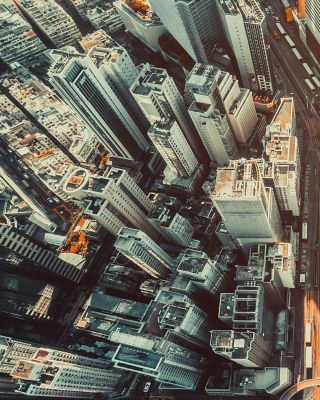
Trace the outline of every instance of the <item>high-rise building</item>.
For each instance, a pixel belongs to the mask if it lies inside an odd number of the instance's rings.
[[[283,287],[290,288],[295,288],[296,264],[292,243],[276,243],[272,246],[268,247],[267,255],[267,259],[272,265],[276,274],[278,275]]]
[[[150,138],[160,154],[166,162],[168,168],[177,176],[182,177],[191,176],[194,172],[198,164],[197,160],[181,129],[176,121],[173,118],[169,119],[156,121],[149,130],[148,134]]]
[[[234,330],[224,331],[217,331],[213,330],[211,333],[211,339],[210,344],[213,351],[217,354],[245,367],[254,368],[258,368],[265,367],[271,359],[272,354],[272,350],[264,340],[264,339],[252,332],[235,332]]]
[[[76,266],[64,261],[56,254],[51,250],[50,246],[36,240],[12,226],[5,224],[0,224],[0,250],[4,257],[9,263],[14,263],[19,264],[23,263],[34,266],[34,268],[39,268],[49,272],[67,280],[74,282],[79,282],[84,274],[84,270],[80,266]]]
[[[243,332],[250,331],[262,335],[263,331],[263,320],[264,298],[264,290],[262,286],[254,281],[247,285],[246,281],[239,283],[236,289],[233,293],[220,293],[220,300],[218,318],[235,330]]]
[[[217,110],[213,109],[212,105],[204,103],[193,102],[189,109],[189,113],[208,153],[211,160],[215,161],[218,166],[228,165],[230,160],[238,157],[238,152],[234,137],[229,124],[227,116],[222,114]]]
[[[113,4],[122,20],[125,27],[131,34],[135,36],[148,47],[155,52],[160,52],[159,39],[167,30],[157,16],[152,11],[146,2],[143,3],[143,9],[130,6],[134,3],[127,2],[124,0],[116,0]]]
[[[226,37],[233,55],[237,64],[243,86],[254,91],[259,91],[271,94],[275,92],[275,82],[269,46],[267,36],[266,18],[258,3],[254,0],[241,1],[235,0],[219,0],[217,3],[219,12]]]
[[[103,77],[127,111],[142,133],[145,134],[148,129],[150,124],[138,105],[130,91],[130,88],[139,73],[139,69],[135,65],[127,50],[115,42],[109,37],[110,42],[106,45],[106,38],[103,45],[98,45],[90,50],[88,51],[89,56],[94,62]],[[92,33],[88,38],[89,40],[91,36],[96,36],[97,32]]]
[[[299,3],[299,16],[305,20],[305,35],[301,37],[303,38],[307,46],[310,50],[310,53],[316,63],[320,66],[320,54],[319,50],[320,38],[320,10],[319,3],[315,0],[300,0]]]
[[[120,344],[112,360],[115,364],[115,368],[118,368],[140,373],[140,374],[152,377],[158,382],[161,383],[160,388],[173,388],[195,390],[202,375],[204,374],[208,364],[207,360],[202,356],[194,351],[187,348],[181,343],[176,343],[170,334],[172,332],[167,332],[163,338],[155,337],[151,337],[142,333],[133,334],[131,333],[113,332],[110,339]]]
[[[59,50],[56,50],[52,53],[55,60],[49,72],[50,80],[52,84],[64,100],[80,117],[84,121],[88,128],[94,132],[100,141],[110,153],[110,155],[136,159],[145,150],[149,147],[148,141],[137,125],[128,111],[119,98],[119,92],[114,90],[112,84],[105,79],[106,72],[103,66],[105,58],[92,58],[88,55]]]
[[[88,399],[93,398],[99,393],[105,393],[112,392],[121,377],[121,372],[112,370],[110,362],[106,360],[91,358],[57,350],[42,347],[29,344],[24,342],[1,336],[0,339],[0,371],[3,373],[9,373],[13,380],[17,385],[16,393],[30,396],[53,397],[61,398],[65,397],[70,398],[84,398]]]
[[[170,256],[158,245],[143,232],[135,229],[124,227],[119,232],[117,240],[115,244],[115,248],[129,259],[154,278],[160,278],[164,279],[169,276],[175,260]]]
[[[26,66],[37,63],[40,60],[42,52],[47,49],[46,47],[34,32],[31,26],[27,22],[27,21],[18,14],[18,10],[13,10],[12,14],[4,5],[0,5],[0,59],[7,64],[18,62]]]
[[[162,119],[166,120],[172,118],[176,120],[198,160],[207,157],[207,153],[192,122],[182,97],[173,79],[168,74],[166,70],[154,67],[146,63],[142,69],[139,75],[131,87],[131,92],[141,108],[141,109],[151,124]]]
[[[64,179],[61,183],[63,191],[69,196],[82,201],[84,206],[84,213],[90,216],[96,220],[115,236],[123,226],[132,226],[143,231],[155,240],[158,240],[161,235],[157,227],[149,220],[147,216],[152,207],[152,202],[129,175],[126,170],[118,168],[111,167],[106,176],[92,175],[88,170],[79,167],[75,167],[70,169],[69,173],[65,175]]]
[[[80,32],[72,18],[66,13],[62,7],[53,0],[15,0],[15,3],[21,12],[34,28],[45,43],[47,43],[49,47],[54,47],[56,48],[72,44],[82,36]]]
[[[201,117],[207,118],[206,113],[213,113],[207,106],[201,106],[205,109],[201,114],[200,104],[204,104],[211,105],[213,110],[222,118],[227,117],[230,127],[237,142],[242,144],[247,142],[254,132],[255,127],[258,120],[257,115],[250,90],[241,88],[240,89],[238,81],[233,79],[229,73],[221,70],[215,66],[209,65],[196,64],[186,79],[185,91],[188,101],[191,105],[189,112],[197,126],[200,137],[204,140],[205,137],[199,125],[198,119]],[[235,158],[236,146],[229,133],[225,122],[221,120],[217,122],[217,128],[221,130],[221,123],[224,130],[224,132],[220,134],[226,143],[225,150],[230,157]],[[192,105],[191,102],[196,102],[196,105]]]
[[[282,232],[280,216],[273,189],[264,185],[263,178],[264,160],[243,160],[231,161],[228,167],[224,167],[218,168],[216,182],[211,197],[221,216],[227,230],[244,251],[248,252],[249,248],[258,243],[273,243],[281,240],[282,236]]]
[[[184,49],[195,61],[207,63],[212,57],[215,47],[222,39],[222,30],[215,2],[210,0],[163,0],[160,2],[157,0],[150,0],[150,4],[152,9],[159,17],[165,27]]]
[[[293,98],[282,98],[279,106],[275,115],[267,129],[264,141],[265,143],[265,151],[264,156],[269,164],[264,173],[264,179],[266,183],[269,182],[273,185],[279,207],[281,211],[287,212],[291,212],[293,216],[298,216],[300,212],[300,162],[298,140],[295,135],[296,131],[296,124]]]
[[[150,220],[154,221],[155,224],[159,225],[164,236],[168,242],[172,242],[177,244],[177,245],[185,247],[189,246],[193,237],[194,230],[192,226],[189,221],[180,215],[175,209],[172,204],[175,198],[164,196],[166,197],[162,198],[161,194],[155,194],[152,198],[154,205],[149,215]]]

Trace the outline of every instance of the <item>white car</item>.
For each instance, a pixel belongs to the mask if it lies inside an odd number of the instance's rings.
[[[151,384],[151,382],[146,382],[146,383],[143,389],[143,392],[146,393],[150,390]]]

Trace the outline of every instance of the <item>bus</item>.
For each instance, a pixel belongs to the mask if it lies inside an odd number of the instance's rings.
[[[285,38],[291,48],[295,47],[295,45],[291,38],[287,35],[285,35]]]
[[[312,324],[311,322],[307,322],[305,326],[305,341],[306,345],[310,345],[311,343],[311,334]]]
[[[302,64],[306,71],[310,77],[314,75],[313,72],[307,63],[304,63]]]
[[[292,51],[296,57],[299,61],[302,61],[302,57],[301,55],[296,48],[292,48]]]
[[[310,79],[312,79],[314,83],[317,87],[319,90],[320,86],[320,82],[318,78],[314,76]]]
[[[302,240],[307,240],[308,235],[307,228],[307,222],[303,222],[302,225]]]
[[[276,23],[276,26],[281,34],[284,35],[286,35],[286,33],[284,29],[280,23]]]
[[[315,88],[309,79],[305,79],[305,82],[311,91],[314,92],[315,90]]]

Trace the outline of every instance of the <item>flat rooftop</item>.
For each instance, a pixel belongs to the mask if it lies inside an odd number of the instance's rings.
[[[293,119],[294,115],[294,102],[293,98],[282,98],[279,106],[271,122],[270,127],[270,131],[272,132],[274,130],[278,131],[279,130],[284,133],[290,131],[292,128]]]
[[[257,197],[259,193],[261,183],[260,160],[237,160],[231,161],[228,167],[222,167],[217,169],[216,182],[214,192],[215,197],[229,198],[250,197]]]
[[[121,345],[115,355],[113,359],[114,361],[127,364],[136,366],[140,368],[144,368],[148,369],[155,370],[162,358],[161,355],[151,351],[146,351],[142,349]]]

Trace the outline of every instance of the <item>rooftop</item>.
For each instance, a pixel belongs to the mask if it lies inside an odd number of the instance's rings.
[[[210,344],[214,352],[218,354],[222,353],[226,354],[227,352],[229,358],[236,359],[246,359],[248,356],[248,351],[250,350],[252,342],[255,336],[254,332],[236,332],[232,330],[212,330],[211,333],[211,337]]]
[[[271,133],[273,132],[277,133],[281,133],[289,135],[291,134],[294,127],[293,125],[294,121],[294,98],[289,98],[283,97],[277,110],[272,120],[269,128]]]
[[[253,198],[259,196],[259,193],[261,185],[261,174],[260,170],[261,166],[261,160],[248,160],[243,159],[239,160],[231,161],[228,167],[221,167],[217,169],[216,183],[215,185],[214,194],[216,198],[228,198],[249,197]]]

